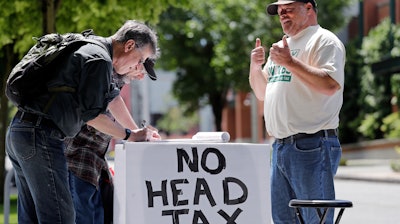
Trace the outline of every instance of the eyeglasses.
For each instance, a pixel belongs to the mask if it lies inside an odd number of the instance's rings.
[[[137,65],[144,64],[144,63],[146,59],[145,60],[144,55],[141,48],[140,49],[139,45],[135,44],[135,48],[139,51],[140,55],[140,59],[138,63],[137,64]]]

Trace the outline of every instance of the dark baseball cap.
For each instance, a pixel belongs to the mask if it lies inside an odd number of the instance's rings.
[[[155,61],[156,60],[147,58],[144,63],[145,64],[143,64],[146,71],[148,75],[153,81],[157,80],[157,76],[154,70],[154,67]]]
[[[315,0],[279,0],[276,2],[272,3],[268,5],[266,10],[269,15],[277,15],[277,13],[278,5],[282,5],[294,3],[294,2],[311,3],[315,9],[317,6],[317,4]]]

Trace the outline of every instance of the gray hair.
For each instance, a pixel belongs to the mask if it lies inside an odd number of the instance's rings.
[[[159,58],[160,51],[158,47],[158,39],[155,31],[148,26],[141,22],[134,20],[129,20],[111,37],[119,42],[124,43],[131,39],[135,41],[137,48],[141,48],[149,44],[152,50],[154,59]]]

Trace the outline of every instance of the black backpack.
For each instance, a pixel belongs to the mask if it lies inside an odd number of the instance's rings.
[[[18,107],[23,108],[26,103],[34,97],[49,93],[66,92],[75,92],[75,88],[64,86],[49,89],[46,84],[51,78],[51,68],[55,65],[57,65],[57,60],[63,58],[62,56],[77,49],[81,46],[88,43],[94,43],[106,49],[104,45],[97,41],[87,37],[94,34],[92,30],[87,30],[80,33],[72,33],[62,34],[54,33],[45,35],[39,38],[34,38],[37,42],[12,70],[7,80],[6,89],[5,94],[11,102]],[[50,106],[50,100],[46,107]],[[42,111],[45,112],[46,108]]]

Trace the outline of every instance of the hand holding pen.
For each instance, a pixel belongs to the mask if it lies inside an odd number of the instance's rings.
[[[141,127],[144,129],[146,129],[150,130],[146,132],[146,141],[156,141],[161,140],[161,137],[158,133],[158,129],[157,129],[150,125],[146,125],[146,120],[143,120],[141,123]]]

